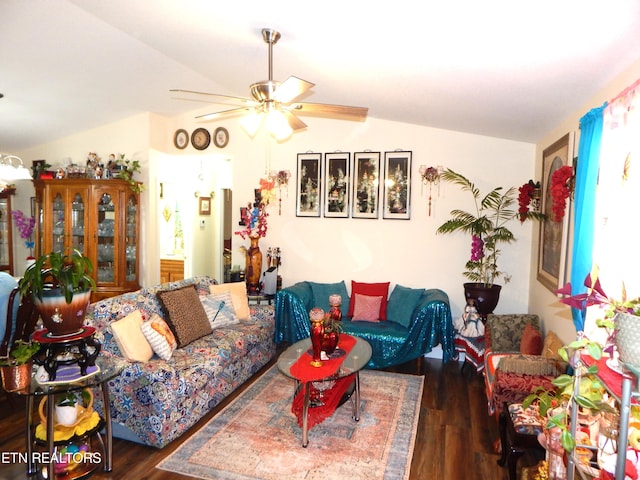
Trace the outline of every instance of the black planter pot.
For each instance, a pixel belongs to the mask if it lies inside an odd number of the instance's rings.
[[[483,283],[463,283],[466,301],[474,300],[475,306],[478,313],[485,323],[488,314],[492,313],[498,304],[500,292],[502,287],[495,284],[490,287],[485,286]]]

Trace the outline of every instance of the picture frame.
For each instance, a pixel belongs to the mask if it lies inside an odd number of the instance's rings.
[[[393,151],[384,153],[384,167],[383,204],[382,206],[384,219],[401,219],[406,220],[410,219],[411,209],[411,171],[412,151]]]
[[[321,213],[321,201],[322,183],[321,179],[322,167],[322,154],[309,152],[297,154],[297,171],[296,194],[296,216],[301,217],[320,217]]]
[[[324,158],[324,185],[323,208],[325,217],[334,218],[346,218],[349,216],[350,198],[350,166],[351,154],[348,152],[334,152],[332,153],[325,153]]]
[[[380,172],[380,152],[354,152],[353,166],[352,205],[351,214],[352,218],[360,218],[377,219],[379,215]]]
[[[199,215],[203,216],[204,215],[211,215],[211,198],[209,197],[199,197]]]
[[[552,292],[562,287],[565,283],[567,268],[567,254],[569,225],[571,214],[571,198],[567,199],[565,214],[561,222],[555,222],[552,218],[552,205],[550,188],[553,173],[564,165],[573,166],[574,134],[570,132],[543,150],[541,182],[542,194],[541,210],[547,217],[540,223],[540,229],[537,276],[537,280]]]

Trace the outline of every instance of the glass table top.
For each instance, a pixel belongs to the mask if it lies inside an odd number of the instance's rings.
[[[12,393],[23,396],[42,396],[57,393],[62,393],[86,388],[97,387],[119,375],[122,370],[122,366],[108,358],[100,357],[96,361],[96,366],[99,367],[97,372],[83,377],[79,379],[42,384],[37,381],[34,374],[30,386],[24,389],[13,391]],[[91,367],[88,367],[88,371],[91,372]]]
[[[352,349],[346,354],[338,371],[330,378],[341,378],[350,375],[363,369],[369,361],[372,354],[372,350],[370,345],[367,341],[355,336],[356,342]],[[286,349],[279,357],[277,363],[278,368],[284,375],[295,379],[295,376],[291,374],[291,368],[301,356],[305,352],[311,349],[311,342],[310,337],[297,342]]]

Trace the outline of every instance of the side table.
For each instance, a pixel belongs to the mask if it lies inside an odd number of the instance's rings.
[[[49,420],[55,418],[54,399],[57,394],[65,393],[88,388],[101,388],[104,406],[105,442],[100,441],[103,445],[103,455],[102,462],[104,471],[109,473],[112,469],[112,432],[108,382],[120,373],[121,368],[107,359],[101,358],[95,363],[99,368],[96,374],[81,377],[73,381],[52,382],[48,384],[41,384],[33,377],[30,385],[26,388],[12,393],[26,397],[26,415],[25,426],[27,465],[27,475],[31,476],[38,472],[35,459],[34,450],[35,441],[34,436],[33,415],[35,398],[42,398],[46,396],[46,420],[46,443],[49,462],[46,465],[46,478],[56,478],[55,471],[55,455],[54,422]]]

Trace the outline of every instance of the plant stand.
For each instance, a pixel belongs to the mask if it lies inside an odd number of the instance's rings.
[[[81,375],[87,375],[87,368],[95,365],[95,361],[101,349],[101,345],[99,341],[94,338],[95,331],[95,327],[83,326],[80,331],[74,334],[65,336],[53,336],[47,329],[37,330],[33,335],[33,340],[41,344],[45,352],[45,357],[42,364],[49,376],[49,381],[56,381],[57,371],[59,366],[77,364],[80,368]]]

